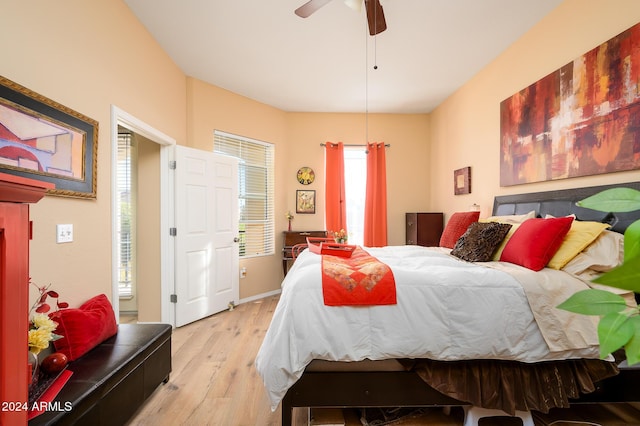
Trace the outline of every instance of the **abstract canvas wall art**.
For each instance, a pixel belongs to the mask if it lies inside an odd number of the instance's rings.
[[[500,105],[501,124],[500,185],[505,186],[631,170],[640,168],[640,24],[637,24],[505,100]]]
[[[98,122],[84,115],[24,87],[6,78],[0,76],[0,168],[2,172],[53,183],[56,189],[48,190],[48,194],[80,198],[95,199],[97,187],[97,152]]]

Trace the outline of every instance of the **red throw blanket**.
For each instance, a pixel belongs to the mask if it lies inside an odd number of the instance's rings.
[[[357,247],[349,258],[327,255],[322,255],[322,282],[324,301],[325,305],[331,306],[352,305],[381,305],[396,304],[396,293],[394,276],[388,265],[384,264],[361,248]]]

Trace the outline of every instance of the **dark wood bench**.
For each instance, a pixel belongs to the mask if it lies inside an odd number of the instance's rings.
[[[60,407],[71,406],[71,410],[47,411],[29,421],[29,425],[54,425],[80,424],[103,425],[124,425],[161,383],[168,381],[171,368],[171,342],[172,326],[165,324],[120,324],[116,335],[102,343],[74,362],[69,363],[68,369],[74,373],[57,396],[53,405],[58,401]]]

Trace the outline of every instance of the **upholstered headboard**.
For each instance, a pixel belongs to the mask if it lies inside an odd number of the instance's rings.
[[[626,213],[606,213],[576,206],[576,202],[595,194],[606,189],[617,187],[627,187],[640,190],[640,181],[620,184],[599,186],[523,194],[500,196],[495,196],[492,215],[501,215],[524,214],[535,210],[539,218],[549,214],[557,217],[575,214],[577,219],[603,222],[611,224],[612,230],[622,233],[634,221],[640,219],[640,210]]]

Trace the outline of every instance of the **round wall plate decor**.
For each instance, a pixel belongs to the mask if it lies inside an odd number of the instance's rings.
[[[313,170],[309,167],[301,167],[297,172],[297,179],[301,184],[306,185],[310,184],[314,181],[315,177],[315,174]]]

